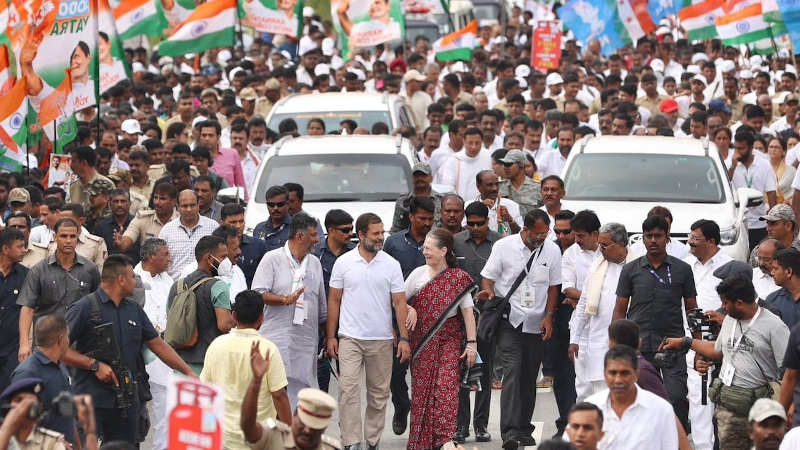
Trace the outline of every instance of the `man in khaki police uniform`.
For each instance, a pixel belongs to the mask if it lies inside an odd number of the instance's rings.
[[[25,238],[26,246],[26,252],[21,263],[25,267],[30,268],[39,262],[45,259],[48,255],[48,246],[30,241],[31,221],[30,217],[24,211],[16,211],[9,216],[6,221],[6,227],[10,228],[14,228],[22,232]]]
[[[167,223],[180,216],[176,209],[177,196],[178,192],[173,184],[163,183],[156,186],[154,190],[153,197],[154,209],[143,209],[138,211],[135,218],[131,221],[124,233],[115,233],[114,238],[116,246],[122,251],[126,251],[137,242],[141,245],[145,241],[150,238],[158,237],[162,227]]]

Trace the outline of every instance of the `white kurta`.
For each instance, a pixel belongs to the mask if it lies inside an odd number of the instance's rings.
[[[263,323],[259,331],[262,336],[270,340],[278,347],[286,369],[290,402],[293,410],[296,405],[296,396],[300,389],[307,387],[317,387],[317,356],[319,325],[327,320],[327,304],[321,264],[316,256],[309,254],[305,258],[311,258],[308,262],[303,283],[305,288],[303,299],[307,313],[303,325],[294,325],[295,305],[281,306],[265,306]],[[258,266],[252,282],[252,289],[261,292],[269,292],[279,296],[291,294],[292,272],[283,246],[265,254]]]
[[[172,278],[165,272],[154,276],[149,272],[143,269],[140,262],[134,269],[134,273],[140,276],[145,290],[145,304],[143,308],[149,319],[159,332],[163,331],[167,325],[167,305],[169,292],[174,282]],[[150,381],[163,386],[167,386],[171,369],[163,362],[158,358],[156,358],[146,365],[146,371],[150,377]]]

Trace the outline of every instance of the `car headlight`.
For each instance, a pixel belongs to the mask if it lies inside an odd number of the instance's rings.
[[[722,229],[720,232],[721,241],[720,244],[723,245],[733,245],[737,241],[738,237],[739,231],[737,227],[729,227],[731,228]]]

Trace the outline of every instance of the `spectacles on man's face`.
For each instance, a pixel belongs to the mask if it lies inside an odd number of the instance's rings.
[[[285,206],[287,203],[287,201],[283,201],[279,202],[268,202],[266,203],[269,208],[279,208]]]
[[[339,227],[335,227],[333,228],[340,232],[346,234],[352,234],[353,228],[353,226],[343,226]]]
[[[707,239],[704,236],[690,235],[688,237],[688,242],[701,242]]]
[[[618,245],[618,243],[613,241],[609,243],[600,243],[598,244],[601,250],[604,251],[613,246]]]
[[[486,220],[482,220],[484,221],[467,221],[466,224],[469,227],[480,227],[486,224]]]
[[[556,235],[566,235],[571,233],[573,231],[570,229],[560,229],[554,228],[554,230],[553,230]]]

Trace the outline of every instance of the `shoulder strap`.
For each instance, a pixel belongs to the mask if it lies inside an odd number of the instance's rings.
[[[87,296],[91,308],[89,320],[96,324],[102,324],[102,319],[100,301],[98,297],[94,291]]]
[[[509,290],[504,297],[509,300],[510,298],[520,285],[528,273],[531,267],[534,260],[538,258],[545,244],[546,243],[542,243],[542,245],[535,251],[531,255],[524,268],[517,277]]]
[[[213,277],[204,277],[192,285],[189,289],[192,291],[196,290],[199,287],[204,283],[211,280],[216,279]]]

